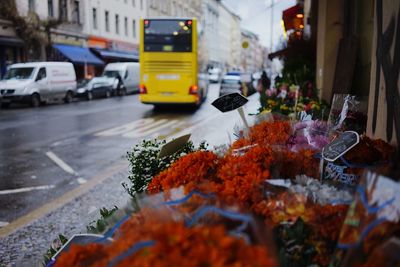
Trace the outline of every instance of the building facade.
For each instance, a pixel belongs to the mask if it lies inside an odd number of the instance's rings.
[[[18,62],[27,61],[35,61],[51,59],[53,55],[51,47],[51,43],[65,43],[77,45],[85,45],[86,36],[83,31],[84,11],[80,1],[58,0],[38,1],[40,0],[12,0],[0,2],[0,9],[4,12],[0,12],[0,46],[4,49],[0,49],[0,62],[1,76],[3,76],[8,65]],[[22,21],[24,25],[16,25]]]
[[[14,12],[12,7],[16,7],[14,17],[0,10],[0,45],[1,49],[0,54],[0,76],[4,75],[7,66],[15,62],[52,60],[59,61],[70,61],[74,64],[78,78],[89,77],[100,73],[104,65],[109,62],[122,61],[138,61],[139,31],[139,19],[147,16],[147,0],[117,0],[113,1],[101,0],[49,0],[45,1],[33,0],[14,0],[1,2],[0,9]],[[28,28],[27,33],[15,31],[19,28]],[[25,25],[18,25],[22,20]],[[13,18],[17,16],[19,20]]]
[[[21,62],[25,61],[26,57],[23,40],[18,36],[12,23],[8,20],[0,19],[0,78],[4,77],[8,66],[12,64],[17,62]]]
[[[252,73],[257,72],[263,69],[267,57],[266,50],[261,44],[258,36],[254,33],[248,30],[242,29],[241,34],[242,51],[241,54],[241,68],[243,71]]]
[[[204,50],[206,55],[205,62],[207,62],[207,68],[214,67],[222,67],[222,63],[220,60],[219,51],[220,47],[219,42],[219,9],[220,1],[216,0],[202,0],[203,19],[202,20],[203,36],[205,44]]]
[[[105,63],[121,61],[138,61],[138,53],[140,34],[140,19],[147,16],[147,0],[120,0],[116,1],[102,0],[85,0],[85,8],[88,14],[85,21],[84,30],[88,37],[87,46],[99,56]]]
[[[148,8],[147,13],[150,18],[165,17],[181,17],[196,18],[198,19],[202,17],[202,10],[201,5],[202,1],[194,0],[148,0]]]
[[[219,6],[218,29],[218,41],[217,56],[216,60],[219,61],[223,69],[227,71],[238,68],[240,63],[240,42],[241,38],[240,31],[240,18],[227,7],[222,2]]]

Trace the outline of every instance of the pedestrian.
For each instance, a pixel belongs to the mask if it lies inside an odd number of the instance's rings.
[[[266,106],[267,99],[266,90],[270,88],[271,82],[267,75],[265,71],[263,71],[260,79],[258,84],[258,88],[257,88],[260,94],[260,101],[262,109],[264,109]]]

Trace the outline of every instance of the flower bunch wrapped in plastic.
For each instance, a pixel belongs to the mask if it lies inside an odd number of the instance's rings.
[[[68,251],[61,254],[54,266],[193,266],[252,266],[256,267],[269,266],[273,267],[277,266],[274,249],[265,242],[259,242],[260,232],[253,232],[257,227],[251,216],[215,206],[202,206],[200,199],[194,199],[193,203],[189,203],[192,199],[187,196],[183,199],[176,199],[163,203],[159,208],[145,208],[140,212],[130,216],[114,234],[114,241],[109,244],[93,243],[86,245],[72,245]],[[174,205],[181,206],[181,202],[188,204],[193,204],[197,207],[188,218],[187,214],[183,216],[174,216],[181,213],[181,208],[175,209]],[[264,238],[268,238],[269,234],[264,234]],[[248,235],[247,239],[241,237]]]

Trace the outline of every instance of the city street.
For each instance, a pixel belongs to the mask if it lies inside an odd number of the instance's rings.
[[[115,163],[122,161],[128,162],[125,158],[126,152],[142,139],[159,137],[168,139],[174,135],[179,136],[181,131],[193,127],[199,127],[193,137],[201,141],[205,134],[210,135],[210,129],[202,129],[201,124],[210,120],[221,113],[209,104],[218,96],[219,86],[213,83],[210,87],[208,98],[201,108],[195,111],[185,108],[164,109],[159,111],[153,110],[153,106],[141,104],[138,100],[138,95],[97,100],[86,102],[77,102],[67,105],[49,105],[35,109],[22,107],[0,110],[0,171],[1,175],[0,180],[0,225],[4,226],[57,197],[87,182],[93,177]],[[228,130],[218,135],[221,140],[228,140],[227,132]],[[233,116],[234,121],[240,118]]]

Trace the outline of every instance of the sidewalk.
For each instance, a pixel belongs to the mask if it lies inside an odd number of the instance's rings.
[[[124,190],[121,183],[128,180],[129,164],[127,158],[120,161],[113,164],[108,172],[94,176],[89,182],[73,192],[69,192],[41,208],[25,216],[24,220],[13,222],[5,228],[0,228],[0,260],[1,266],[41,266],[44,254],[54,239],[60,234],[70,237],[74,234],[86,233],[86,225],[99,217],[99,209],[103,207],[110,208],[114,206],[123,207],[128,200],[129,196]],[[226,113],[221,113],[215,109],[215,114],[196,127],[186,129],[167,139],[170,139],[188,133],[192,133],[191,139],[195,144],[205,140],[210,145],[210,149],[218,145],[229,143],[229,140],[233,141],[233,128],[237,125],[242,128],[242,123],[238,112],[234,111]],[[258,106],[258,94],[249,97],[249,101],[245,107],[245,113],[254,113]]]

